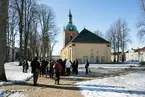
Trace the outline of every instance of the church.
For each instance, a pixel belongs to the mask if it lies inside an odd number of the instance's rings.
[[[79,63],[85,63],[85,61],[87,58],[89,62],[93,64],[94,63],[107,63],[111,62],[111,49],[110,42],[93,33],[87,29],[85,28],[79,33],[76,26],[73,24],[72,19],[72,15],[70,10],[68,15],[69,19],[69,21],[65,28],[64,26],[63,39],[63,47],[60,53],[60,55],[63,60],[66,59],[70,59],[72,62],[76,59],[78,59]]]

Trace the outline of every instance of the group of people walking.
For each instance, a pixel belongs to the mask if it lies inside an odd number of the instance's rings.
[[[48,75],[49,77],[54,79],[55,80],[55,84],[59,84],[60,76],[68,76],[72,73],[73,74],[78,74],[78,60],[76,59],[72,62],[68,59],[63,60],[61,59],[60,59],[55,62],[56,61],[51,61],[49,62],[45,60],[43,60],[40,62],[38,62],[38,58],[36,56],[31,63],[31,68],[32,68],[31,72],[33,73],[33,79],[34,83],[32,84],[37,85],[37,80],[39,75],[42,76],[46,75],[45,76],[47,77]],[[86,74],[88,74],[88,71],[89,63],[90,62],[86,61],[86,65],[85,66],[86,70]],[[25,68],[24,68],[26,64],[24,64],[23,69],[24,69],[23,72],[25,71],[26,73],[28,68],[25,70]],[[22,63],[27,63],[28,65],[28,63],[26,60]]]

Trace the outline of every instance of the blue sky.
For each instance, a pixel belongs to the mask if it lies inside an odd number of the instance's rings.
[[[127,49],[141,47],[145,46],[144,45],[138,38],[136,35],[138,30],[136,26],[139,19],[141,15],[140,6],[140,0],[38,0],[39,2],[39,3],[47,5],[52,7],[55,13],[56,17],[56,23],[60,30],[60,33],[57,38],[58,42],[55,47],[54,50],[53,54],[56,55],[58,55],[63,46],[62,35],[63,31],[63,27],[67,25],[68,23],[68,12],[70,8],[73,16],[73,24],[75,24],[79,32],[85,27],[87,29],[93,32],[97,30],[100,30],[104,35],[109,28],[111,24],[115,22],[118,18],[125,19],[127,22],[130,29],[130,31],[129,33],[132,40],[132,44],[129,44]]]

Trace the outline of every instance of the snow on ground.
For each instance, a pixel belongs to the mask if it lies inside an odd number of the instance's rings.
[[[18,92],[12,94],[8,97],[25,97],[22,93]]]
[[[145,75],[142,73],[145,73],[145,72],[138,72],[140,73],[136,73],[122,76],[114,77],[107,78],[94,80],[77,83],[81,89],[82,94],[86,97],[104,97],[108,96],[117,97],[145,97]],[[30,72],[30,68],[28,72],[29,73],[23,73],[22,70],[22,66],[18,66],[19,63],[17,62],[10,62],[5,64],[6,75],[8,80],[8,82],[4,82],[0,81],[0,86],[3,85],[11,84],[19,82],[24,82],[28,80],[32,77],[32,74]],[[91,64],[90,65],[90,69],[96,71],[95,67],[96,68],[101,68],[96,70],[98,71],[96,72],[103,72],[107,73],[113,71],[119,70],[123,68],[128,68],[131,66],[129,65],[135,66],[139,66],[135,64]],[[9,97],[24,97],[24,96],[21,92],[2,90],[0,90],[0,97],[5,95],[9,95]],[[84,64],[80,64],[79,67],[79,72],[85,72],[85,66]]]
[[[92,68],[101,68],[99,67],[104,68],[129,68],[131,66],[139,66],[139,64],[90,64],[89,67]],[[85,64],[81,64],[80,63],[79,68],[81,68],[85,67]]]
[[[88,81],[78,82],[77,84],[78,86],[81,90],[82,95],[85,97],[145,97],[145,71],[141,71],[139,72],[133,73],[126,75],[119,76],[106,78],[101,79],[97,79]]]
[[[140,66],[137,64],[91,64],[90,63],[89,68],[91,71],[92,72],[96,74],[99,73],[109,73],[113,72],[127,68],[130,68],[130,66]],[[84,72],[85,70],[85,64],[79,64],[79,68],[78,66],[79,70],[79,72]]]
[[[22,66],[17,66],[20,64],[17,62],[9,62],[11,63],[7,63],[5,64],[6,76],[9,81],[22,82],[20,81],[24,82],[22,81],[27,81],[28,79],[32,77],[32,75],[30,71],[30,68],[28,72],[29,73],[23,73],[22,70]]]
[[[32,75],[29,68],[28,73],[23,73],[22,70],[22,66],[18,66],[19,64],[19,62],[8,62],[10,63],[5,63],[5,69],[6,75],[8,82],[0,81],[0,86],[5,85],[13,84],[14,83],[18,83],[25,82],[31,78],[32,78]],[[3,95],[9,95],[9,97],[25,97],[19,92],[13,92],[4,90],[0,90],[0,97],[8,97]]]

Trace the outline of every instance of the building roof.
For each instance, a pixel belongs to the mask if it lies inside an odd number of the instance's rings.
[[[82,42],[85,43],[83,42],[88,43],[111,43],[106,40],[95,34],[88,30],[84,28],[80,33],[81,34],[79,34],[70,41],[71,42]]]
[[[133,52],[142,52],[140,51],[145,52],[145,47],[141,47],[143,48],[132,49],[135,51]]]

